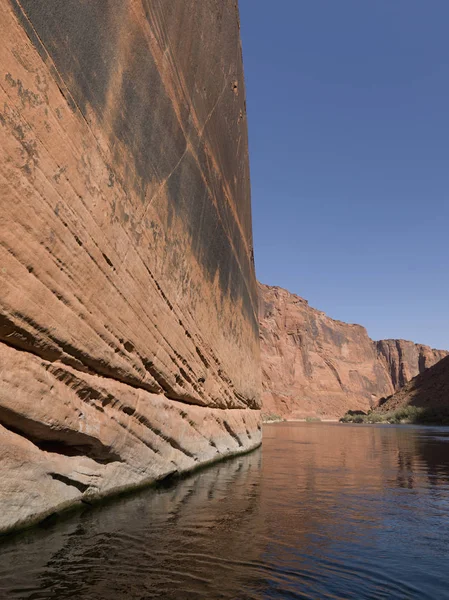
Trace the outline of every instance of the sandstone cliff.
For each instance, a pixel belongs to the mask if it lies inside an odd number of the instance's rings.
[[[408,382],[397,392],[383,402],[376,412],[390,412],[406,406],[413,406],[423,409],[423,413],[418,416],[421,421],[432,420],[432,415],[440,416],[444,415],[446,423],[449,416],[449,356],[447,356],[424,372],[421,373]]]
[[[262,367],[263,409],[265,414],[272,414],[290,418],[303,418],[308,417],[335,418],[341,416],[348,410],[366,410],[377,405],[379,399],[390,395],[412,377],[421,372],[448,354],[444,351],[433,350],[429,347],[402,340],[384,340],[376,343],[370,339],[365,328],[331,319],[324,313],[309,306],[307,301],[281,288],[259,284],[259,311]]]
[[[254,276],[245,97],[236,1],[196,0],[105,2],[22,0],[0,0],[0,185],[0,532],[33,521],[65,506],[141,485],[256,446],[260,443],[259,352],[256,281]]]
[[[423,345],[404,340],[393,340],[392,339],[375,342],[379,355],[385,359],[394,389],[398,390],[414,377],[435,364],[447,355],[447,351],[432,349],[428,346]]]

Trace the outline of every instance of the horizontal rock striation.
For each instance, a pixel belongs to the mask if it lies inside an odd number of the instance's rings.
[[[349,409],[365,411],[377,405],[380,399],[390,395],[407,381],[447,355],[446,351],[433,350],[429,347],[402,340],[383,340],[375,343],[370,339],[365,328],[332,319],[322,312],[310,307],[307,301],[281,288],[259,284],[259,312],[262,366],[263,404],[265,414],[294,418],[318,417],[323,418],[335,418],[341,416]]]
[[[0,95],[0,532],[28,523],[66,505],[93,499],[168,476],[228,455],[248,450],[260,444],[259,339],[252,239],[245,94],[236,2],[210,0],[103,2],[20,0],[0,0]]]

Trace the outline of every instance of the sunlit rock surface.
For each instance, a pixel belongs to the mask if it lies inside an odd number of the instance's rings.
[[[376,343],[377,349],[381,357],[385,358],[394,388],[397,391],[413,378],[438,362],[446,356],[449,352],[441,350],[436,350],[421,344],[416,344],[410,341],[402,340],[381,340]]]
[[[196,0],[105,2],[22,0],[0,0],[0,188],[0,531],[26,524],[63,506],[134,487],[259,445],[259,346],[256,287],[253,258],[245,97],[237,4],[233,1]]]
[[[318,417],[323,418],[338,418],[348,410],[367,410],[376,406],[381,398],[391,395],[413,377],[439,361],[449,353],[403,340],[383,340],[377,343],[370,339],[364,327],[331,319],[326,314],[311,307],[306,300],[281,288],[259,284],[259,309],[261,344],[263,396],[263,410],[266,415],[294,418]]]

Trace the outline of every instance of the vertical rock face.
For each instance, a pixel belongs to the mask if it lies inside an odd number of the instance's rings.
[[[349,409],[364,409],[377,402],[378,398],[392,393],[393,387],[385,368],[377,359],[377,352],[365,329],[358,325],[350,325],[330,318],[322,312],[311,308],[305,300],[283,289],[259,284],[263,403],[264,412],[295,418],[315,416],[332,418],[344,413]]]
[[[426,370],[417,375],[383,403],[379,408],[379,412],[390,412],[410,405],[422,409],[421,420],[431,422],[433,418],[435,422],[441,422],[442,416],[446,425],[449,412],[449,355]]]
[[[331,319],[324,313],[310,307],[307,301],[281,288],[259,284],[259,308],[262,366],[263,405],[264,413],[295,418],[315,417],[334,418],[343,415],[348,409],[365,410],[376,405],[380,398],[388,396],[410,379],[448,354],[444,351],[433,350],[428,347],[401,340],[384,340],[376,343],[370,339],[365,328]]]
[[[0,439],[0,531],[20,525],[63,506],[152,481],[226,455],[250,449],[260,443],[257,296],[253,260],[245,98],[237,9],[235,1],[196,0],[105,2],[22,0],[0,0],[0,95]]]
[[[395,391],[402,387],[415,376],[424,372],[424,371],[438,362],[448,354],[446,351],[432,349],[428,346],[423,345],[404,340],[383,340],[375,342],[379,355],[385,359]]]

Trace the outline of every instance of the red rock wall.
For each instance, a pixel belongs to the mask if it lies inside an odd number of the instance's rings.
[[[406,381],[445,356],[448,352],[435,350],[403,340],[388,340],[373,342],[369,337],[365,328],[331,319],[324,313],[309,306],[307,301],[281,288],[259,284],[259,310],[262,366],[263,413],[291,418],[304,418],[308,417],[335,418],[342,416],[347,410],[366,410],[377,405],[379,399],[390,395]]]
[[[428,346],[423,345],[404,340],[382,340],[375,343],[380,356],[384,358],[395,390],[398,390],[414,377],[424,371],[438,362],[449,353],[446,351],[433,349]]]
[[[86,496],[94,498],[260,444],[257,297],[253,260],[245,96],[237,10],[235,1],[197,0],[131,0],[127,2],[70,0],[50,3],[42,0],[0,0],[0,95],[0,357],[0,471],[6,475],[17,464],[25,465],[17,483],[0,482],[0,530],[15,526]]]
[[[379,412],[387,412],[394,411],[406,406],[411,405],[424,409],[421,418],[426,419],[430,422],[443,418],[446,425],[449,407],[449,356],[447,356],[440,361],[416,376],[390,397],[378,408]]]

